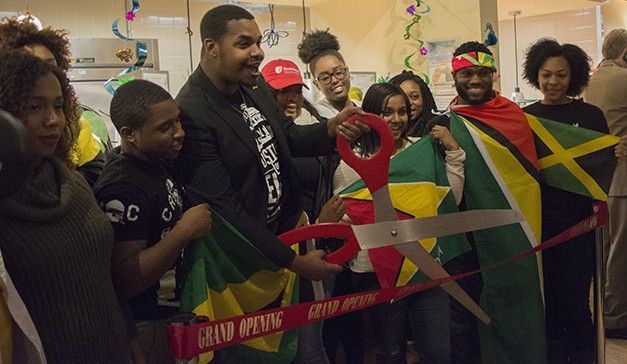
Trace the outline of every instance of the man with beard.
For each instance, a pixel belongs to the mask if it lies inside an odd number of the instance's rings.
[[[322,280],[343,270],[340,266],[330,264],[323,260],[324,251],[316,250],[303,255],[295,255],[294,251],[277,240],[276,235],[295,227],[302,211],[302,196],[291,161],[291,156],[313,156],[333,153],[337,133],[349,140],[354,139],[366,125],[355,126],[344,122],[349,117],[362,112],[356,107],[348,108],[326,122],[305,126],[295,125],[292,120],[279,111],[269,88],[260,76],[259,67],[265,55],[260,46],[262,35],[252,15],[244,9],[233,5],[222,5],[209,10],[202,19],[200,29],[203,45],[200,65],[189,78],[176,98],[182,111],[181,120],[187,136],[176,167],[178,175],[186,186],[193,203],[208,202],[216,211],[230,222],[264,254],[276,264],[289,269],[309,279]]]
[[[501,96],[493,90],[493,77],[496,70],[494,58],[491,51],[483,44],[472,41],[460,45],[453,54],[452,65],[452,73],[458,95],[451,102],[450,111],[476,121],[485,129],[492,129],[508,140],[509,146],[517,151],[528,170],[537,171],[537,159],[532,134],[523,112],[516,104]],[[451,300],[451,363],[481,363],[481,356],[477,326],[475,317],[455,300]],[[473,270],[479,268],[479,258],[472,234],[467,234],[473,250],[445,264],[446,270],[452,275]],[[462,287],[475,301],[479,302],[482,289],[482,276],[474,275],[458,282]],[[432,123],[449,126],[449,113],[435,118]],[[466,203],[463,199],[460,209],[467,209]],[[465,173],[472,174],[470,169]]]

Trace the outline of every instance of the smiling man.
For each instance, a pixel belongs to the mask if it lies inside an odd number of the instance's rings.
[[[492,52],[483,44],[474,41],[462,44],[455,50],[451,61],[452,73],[458,95],[451,103],[450,112],[434,119],[433,123],[449,125],[449,118],[462,116],[480,130],[494,137],[500,142],[504,142],[510,152],[517,156],[519,161],[531,175],[537,174],[537,158],[532,133],[524,114],[518,105],[503,97],[493,90],[493,77],[496,71],[495,62]],[[451,363],[474,363],[481,362],[482,353],[480,352],[479,337],[482,341],[481,348],[493,346],[501,349],[501,343],[489,342],[490,338],[485,329],[480,336],[477,330],[476,319],[457,302],[452,301],[451,306],[452,319],[451,334]],[[496,249],[480,244],[473,246],[473,250],[446,263],[445,267],[450,274],[454,274],[470,271],[479,267],[479,256],[482,264],[486,264],[490,256],[505,256],[506,245]],[[489,301],[501,293],[494,290],[492,284],[499,278],[487,275],[477,276],[460,281],[460,285],[478,302],[482,296]],[[472,189],[479,173],[476,169],[477,163],[468,163],[465,168],[466,178],[464,196],[472,196]],[[536,203],[539,209],[539,191],[530,190],[527,197],[530,203]],[[502,343],[517,340],[511,332],[504,330],[496,335],[505,333],[509,338]],[[509,349],[503,349],[505,355],[518,355]],[[507,317],[502,325],[521,324],[517,322],[509,323]],[[488,353],[483,353],[483,357],[488,357],[498,350]],[[462,205],[467,206],[472,203],[465,199]],[[527,183],[527,179],[520,179],[519,183]],[[537,182],[531,180],[531,185],[536,186]],[[515,178],[528,178],[523,175]]]
[[[531,130],[522,109],[515,103],[500,95],[493,90],[493,79],[496,72],[495,60],[491,51],[483,44],[472,40],[461,45],[454,51],[451,63],[452,67],[452,73],[458,95],[451,103],[450,107],[453,112],[479,120],[500,133],[506,138],[510,140],[512,144],[526,161],[531,169],[538,169],[536,150]]]
[[[261,42],[262,35],[252,15],[244,9],[233,5],[222,5],[209,10],[202,19],[200,29],[203,45],[200,65],[190,77],[177,96],[177,101],[182,111],[182,124],[187,136],[177,164],[178,173],[195,203],[208,202],[263,253],[279,266],[286,267],[310,279],[324,279],[340,271],[341,267],[327,263],[322,259],[324,252],[317,250],[300,257],[278,240],[276,235],[293,228],[299,219],[302,208],[301,192],[290,160],[290,156],[313,156],[333,153],[337,132],[348,139],[356,137],[360,129],[344,122],[349,116],[362,112],[353,106],[327,122],[305,126],[296,125],[279,110],[268,87],[260,76],[259,66],[264,58]]]
[[[180,124],[178,107],[168,92],[159,86],[146,80],[134,80],[119,86],[111,102],[110,113],[112,121],[121,136],[121,146],[112,150],[102,173],[94,187],[96,197],[112,225],[115,235],[115,242],[112,261],[112,273],[118,294],[128,299],[137,330],[139,345],[149,364],[173,363],[168,347],[165,319],[177,312],[174,281],[159,279],[168,271],[174,268],[182,250],[188,242],[207,233],[211,227],[211,215],[207,204],[203,204],[184,210],[184,190],[172,178],[168,170],[168,163],[177,157],[185,136]]]
[[[452,72],[458,94],[455,104],[462,105],[480,105],[496,97],[496,95],[492,88],[493,84],[493,74],[496,70],[493,56],[490,50],[486,47],[476,42],[468,42],[463,44],[455,50],[452,62]]]

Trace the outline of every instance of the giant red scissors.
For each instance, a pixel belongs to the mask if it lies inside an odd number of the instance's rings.
[[[393,152],[393,139],[388,124],[374,113],[350,117],[349,122],[361,121],[380,135],[380,146],[373,156],[366,158],[356,155],[351,148],[351,144],[342,138],[337,138],[337,147],[340,157],[359,174],[373,197],[375,224],[353,225],[342,223],[328,223],[311,225],[292,230],[277,237],[286,244],[317,238],[337,238],[345,240],[345,245],[324,257],[329,263],[344,264],[354,257],[360,250],[392,246],[410,261],[427,276],[432,279],[446,278],[450,276],[437,260],[430,255],[418,241],[423,239],[455,234],[515,223],[523,221],[522,215],[517,210],[474,210],[429,217],[404,220],[399,220],[391,199],[388,186],[389,163]],[[441,285],[446,292],[486,324],[490,324],[490,318],[468,294],[453,280]]]

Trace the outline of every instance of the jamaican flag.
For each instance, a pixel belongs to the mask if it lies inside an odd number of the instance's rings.
[[[446,174],[445,164],[429,136],[421,139],[391,159],[389,173],[389,189],[393,205],[397,212],[399,219],[407,219],[434,216],[458,211]],[[424,278],[418,271],[417,267],[391,246],[369,250],[368,254],[382,286],[401,286]],[[358,180],[340,193],[346,207],[346,213],[354,224],[366,224],[374,222],[374,208],[371,196],[363,181]],[[470,249],[463,233],[444,237],[420,240],[420,244],[438,260],[444,263]]]
[[[614,147],[620,139],[616,136],[609,135],[585,128],[579,128],[566,124],[526,114],[527,121],[534,133],[534,138],[537,151],[539,166],[542,177],[543,183],[565,190],[601,201],[606,201],[609,188],[614,170],[613,166],[615,162]]]
[[[480,265],[486,266],[528,249],[540,241],[541,223],[540,182],[605,201],[613,169],[614,160],[612,147],[617,143],[618,138],[582,128],[578,128],[526,114],[516,105],[498,95],[486,104],[471,106],[455,106],[450,114],[451,131],[462,148],[466,151],[464,202],[467,209],[502,208],[520,209],[527,222],[473,232],[472,236]],[[483,273],[483,286],[480,304],[493,320],[491,326],[479,325],[483,363],[546,363],[540,269],[534,258],[528,257],[500,269]]]
[[[230,224],[214,211],[212,230],[208,235],[191,243],[186,247],[183,266],[185,270],[180,305],[182,311],[189,311],[206,316],[211,320],[226,318],[273,307],[284,307],[298,302],[298,281],[295,273],[282,269],[275,265]],[[297,348],[298,330],[291,330],[262,337],[220,350],[220,363],[288,363],[294,358]],[[213,352],[202,356],[199,363],[208,363],[213,357]]]

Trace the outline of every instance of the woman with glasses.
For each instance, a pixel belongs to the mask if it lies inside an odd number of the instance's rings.
[[[350,77],[348,69],[342,56],[339,52],[340,45],[336,37],[327,31],[316,31],[305,35],[298,47],[298,54],[300,59],[308,65],[314,79],[313,84],[325,96],[314,105],[319,115],[325,118],[333,117],[346,107],[354,105],[348,96],[350,88]],[[363,344],[363,331],[360,311],[325,320],[323,331],[324,344],[330,361],[334,363],[338,345],[342,345],[346,358],[347,363],[364,363]],[[325,283],[325,289],[334,296],[356,292],[352,285],[350,270],[346,270]],[[331,240],[327,246],[327,250],[339,249],[339,243],[335,247]],[[332,185],[332,178],[337,163],[330,172],[328,183]]]
[[[315,104],[315,105],[322,116],[329,118],[334,116],[347,106],[354,105],[348,96],[350,88],[350,77],[348,69],[342,56],[339,51],[340,47],[339,43],[336,37],[327,31],[316,31],[305,35],[298,47],[298,53],[299,57],[304,63],[308,65],[313,76],[313,82],[316,88],[325,96]]]
[[[293,157],[292,162],[296,171],[303,193],[303,208],[308,218],[310,223],[338,222],[344,214],[344,207],[340,199],[336,197],[331,198],[333,173],[339,162],[339,157],[336,153],[332,155],[313,157]],[[268,62],[261,70],[262,75],[269,86],[281,112],[296,123],[302,125],[322,122],[327,119],[320,116],[315,109],[303,96],[303,87],[308,88],[302,78],[299,68],[294,62],[284,59],[275,59]],[[328,364],[329,360],[325,350],[322,338],[323,320],[302,327],[299,336],[299,342],[296,363],[307,363]],[[301,279],[299,286],[301,303],[315,299],[310,281]],[[299,247],[301,255],[305,253],[305,247],[303,243]],[[316,242],[324,248],[324,241],[321,239]]]

